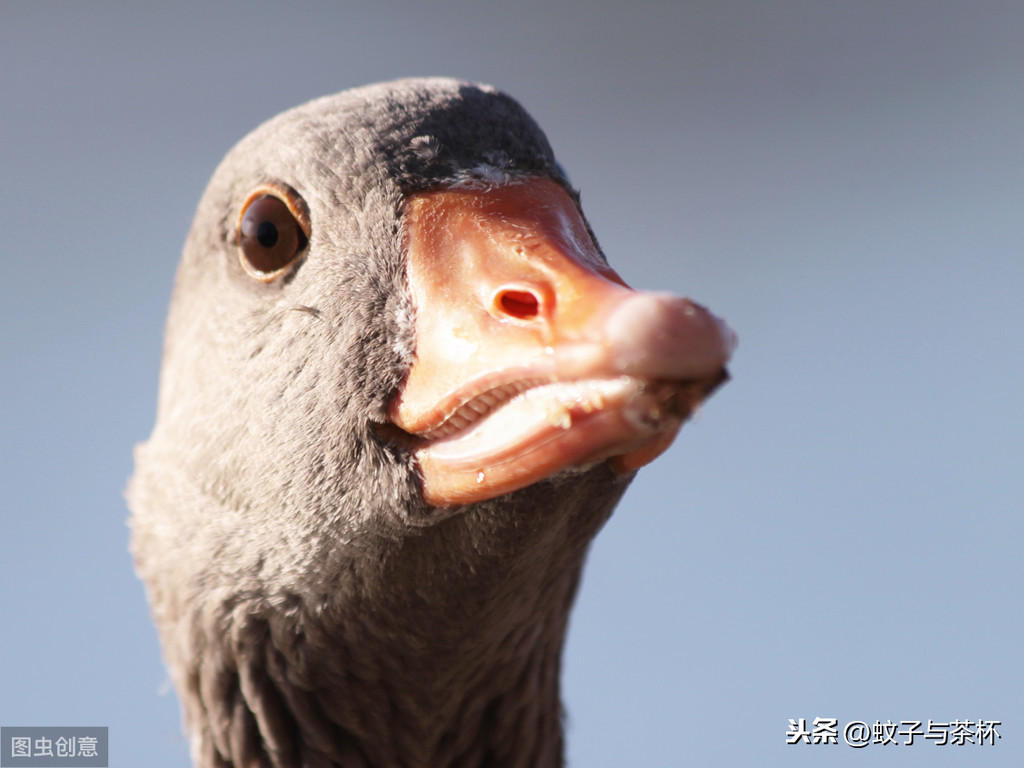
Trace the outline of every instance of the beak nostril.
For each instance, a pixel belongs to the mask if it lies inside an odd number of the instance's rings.
[[[522,290],[504,290],[499,293],[495,300],[496,305],[502,313],[519,320],[531,320],[538,316],[540,309],[540,302],[537,296],[531,292]]]

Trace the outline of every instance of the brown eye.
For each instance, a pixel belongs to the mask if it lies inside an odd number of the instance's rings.
[[[307,236],[289,205],[273,194],[261,194],[250,199],[244,209],[239,223],[238,238],[243,266],[257,278],[268,279],[292,264],[307,244]]]

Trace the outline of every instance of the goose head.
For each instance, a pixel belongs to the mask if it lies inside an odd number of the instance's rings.
[[[587,547],[638,470],[665,450],[696,406],[722,383],[735,337],[712,313],[685,298],[632,291],[609,266],[542,131],[513,99],[489,87],[447,79],[418,79],[368,86],[310,102],[266,122],[232,149],[215,172],[199,204],[178,271],[167,326],[156,424],[150,439],[136,450],[136,472],[129,486],[133,550],[180,699],[197,766],[558,766],[562,749],[558,678],[565,627]]]

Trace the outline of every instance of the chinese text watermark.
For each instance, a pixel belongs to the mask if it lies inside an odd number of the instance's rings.
[[[844,743],[853,748],[862,748],[872,745],[882,746],[891,745],[911,746],[929,742],[939,746],[994,745],[997,740],[1003,738],[996,728],[1003,725],[999,720],[951,720],[943,722],[932,720],[902,720],[898,722],[877,720],[873,723],[860,720],[853,720],[840,724],[839,718],[815,717],[809,723],[807,718],[790,719],[786,737],[786,744],[835,744]]]
[[[108,768],[108,727],[1,727],[0,732],[0,768]]]

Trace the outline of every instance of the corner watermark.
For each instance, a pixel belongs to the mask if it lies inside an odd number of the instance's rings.
[[[809,724],[807,718],[790,718],[786,738],[786,745],[805,744],[822,745],[843,743],[854,748],[863,748],[869,746],[910,746],[930,742],[938,746],[963,747],[969,745],[994,745],[1002,736],[996,728],[1003,725],[999,720],[954,720],[944,721],[926,720],[876,721],[872,724],[862,720],[851,720],[841,725],[837,717],[814,717]]]
[[[0,727],[0,768],[108,768],[108,727]]]

